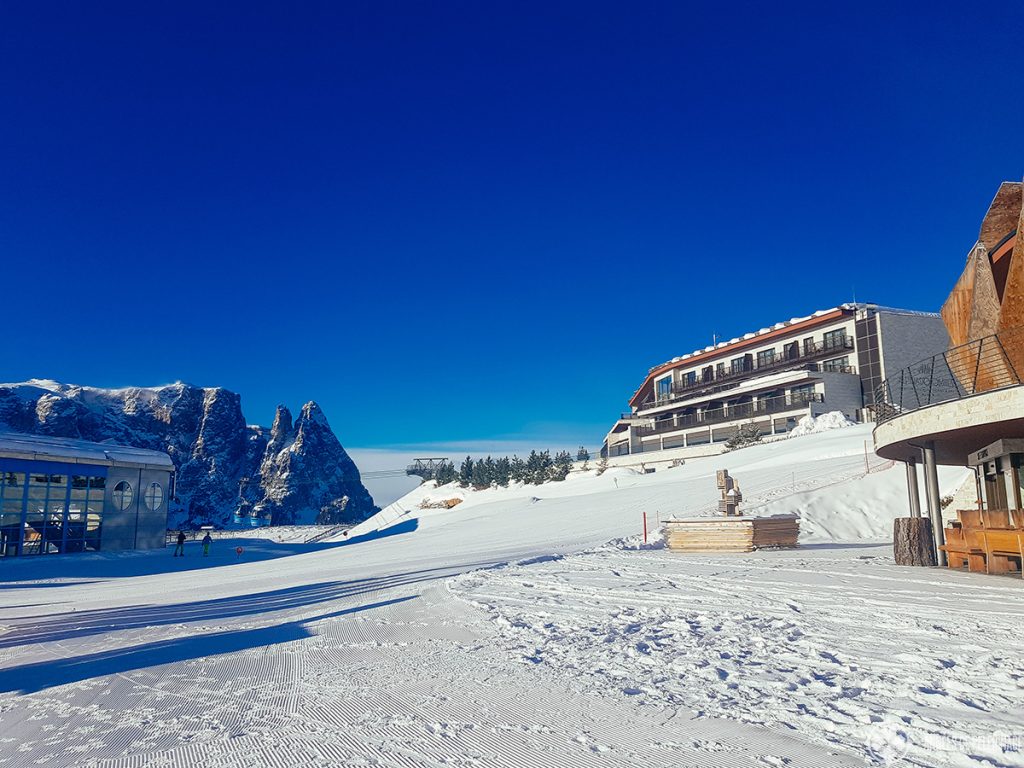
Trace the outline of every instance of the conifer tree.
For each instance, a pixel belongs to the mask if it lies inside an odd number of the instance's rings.
[[[534,449],[526,459],[525,476],[524,478],[527,483],[538,484],[544,480],[541,479],[542,471],[542,461],[539,454]]]
[[[457,476],[453,462],[445,461],[440,464],[435,471],[434,477],[437,487],[451,483],[456,479]]]
[[[461,465],[459,473],[459,483],[461,487],[465,488],[472,484],[473,478],[474,463],[471,457],[468,455]]]
[[[510,461],[510,467],[509,476],[511,482],[526,482],[527,472],[526,463],[519,456],[513,456]]]
[[[490,483],[488,476],[486,463],[482,460],[477,460],[473,466],[472,471],[472,484],[475,488],[480,489],[489,487]]]
[[[589,460],[590,456],[589,451],[585,447],[581,445],[577,453],[576,460],[581,462],[585,462]]]
[[[562,481],[566,479],[573,466],[573,460],[568,451],[561,451],[556,454],[554,461],[554,465],[552,473],[552,479],[558,481]]]
[[[499,486],[508,487],[511,477],[511,463],[507,456],[497,460],[495,467],[495,476],[494,480]]]

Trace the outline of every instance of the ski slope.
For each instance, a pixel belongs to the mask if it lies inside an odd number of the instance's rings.
[[[1024,602],[1020,581],[894,567],[885,540],[906,504],[903,470],[863,455],[868,428],[855,427],[754,447],[645,476],[621,469],[572,476],[565,483],[482,491],[421,487],[338,542],[314,545],[245,539],[240,560],[232,542],[218,542],[210,559],[164,551],[0,562],[0,766],[557,766],[850,766],[884,762],[914,765],[1021,765],[1020,755],[1004,748],[1019,738],[1022,667],[1014,658]],[[801,511],[805,546],[796,552],[686,557],[640,542],[641,520],[707,511],[715,498],[713,474],[722,465],[739,479],[750,507],[764,512]],[[466,499],[452,510],[419,509],[420,503],[459,495]],[[963,481],[963,470],[942,473],[943,493],[950,493]]]

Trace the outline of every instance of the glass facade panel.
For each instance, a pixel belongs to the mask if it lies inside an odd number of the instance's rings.
[[[849,367],[849,356],[843,356],[845,357],[828,360],[823,362],[822,367],[824,371],[841,372],[846,371]]]
[[[0,557],[16,556],[20,553],[23,522],[22,523],[26,481],[25,473],[3,472],[0,476],[0,523]]]
[[[84,535],[89,490],[88,485],[89,478],[85,476],[72,476],[71,489],[65,525],[65,552],[77,552],[83,550],[81,541]]]
[[[83,475],[68,475],[42,472],[19,473],[0,471],[0,557],[20,555],[75,552],[99,548],[105,484],[105,478]]]
[[[657,396],[659,399],[667,397],[671,394],[672,377],[667,377],[657,382]]]

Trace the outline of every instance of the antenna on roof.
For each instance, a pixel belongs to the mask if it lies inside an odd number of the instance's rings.
[[[717,345],[717,333],[713,332],[712,337],[713,335],[713,340],[712,347],[716,347]]]
[[[853,303],[855,307],[857,303],[856,296],[856,289],[854,284],[852,287]]]

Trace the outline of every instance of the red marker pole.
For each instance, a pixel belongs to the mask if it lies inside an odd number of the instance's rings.
[[[647,521],[646,512],[642,512],[643,520],[643,541],[646,545],[647,541]]]

